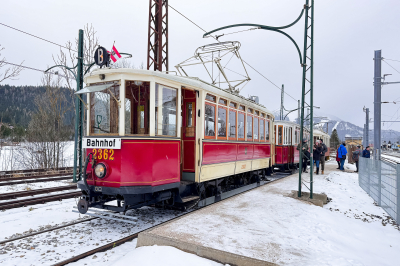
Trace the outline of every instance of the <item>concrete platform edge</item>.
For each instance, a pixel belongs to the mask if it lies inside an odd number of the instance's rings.
[[[156,245],[161,246],[171,246],[181,250],[185,252],[191,253],[199,256],[205,258],[224,264],[228,264],[234,266],[275,266],[279,264],[277,264],[244,256],[235,254],[228,252],[212,248],[185,242],[178,240],[165,237],[153,234],[148,231],[139,234],[137,242],[137,247],[150,246]]]

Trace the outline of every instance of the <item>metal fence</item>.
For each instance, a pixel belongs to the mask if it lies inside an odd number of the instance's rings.
[[[400,225],[400,164],[382,160],[376,160],[360,157],[359,166],[359,186],[369,194],[375,201],[381,207]]]

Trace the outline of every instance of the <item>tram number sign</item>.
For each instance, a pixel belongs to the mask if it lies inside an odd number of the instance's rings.
[[[101,138],[91,137],[89,138],[83,138],[82,145],[83,143],[83,148],[92,149],[96,148],[99,149],[121,149],[121,138]]]
[[[93,156],[94,158],[100,160],[109,160],[113,161],[114,159],[114,150],[112,149],[94,149],[92,150]]]
[[[96,50],[94,54],[94,60],[97,65],[101,67],[105,65],[107,66],[110,58],[108,51],[103,47],[99,46]]]

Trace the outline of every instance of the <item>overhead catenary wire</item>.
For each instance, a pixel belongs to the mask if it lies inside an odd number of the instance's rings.
[[[400,62],[400,60],[396,60],[392,59],[383,58],[383,60],[387,60],[392,61]]]
[[[72,51],[77,52],[76,50],[69,48],[63,45],[58,44],[54,42],[48,40],[35,35],[18,29],[10,26],[3,23],[0,23],[0,25],[2,25],[9,28],[20,32],[28,35],[33,37],[44,41],[58,46],[62,48],[64,48]]]
[[[5,61],[0,61],[0,63],[2,63],[18,67],[21,67],[27,69],[36,71],[41,72],[46,74],[50,74],[59,76],[61,77],[70,79],[75,80],[75,79],[62,75],[57,74],[59,73],[50,72],[46,72],[43,70],[38,69],[34,68],[21,65],[12,63]]]
[[[205,30],[197,24],[184,15],[169,4],[168,3],[168,7],[172,8],[173,10],[189,21],[204,32],[206,33],[207,31]],[[282,89],[270,80],[263,75],[257,70],[244,60],[242,61],[246,64],[260,75],[267,80],[276,87],[280,90],[282,90]],[[287,95],[294,100],[297,101],[296,99],[286,92],[283,92]],[[221,43],[216,37],[211,35],[214,39],[220,43]],[[238,32],[233,32],[236,33]]]
[[[398,73],[400,74],[400,72],[387,62],[386,63],[385,59],[382,59],[382,61],[388,65]]]

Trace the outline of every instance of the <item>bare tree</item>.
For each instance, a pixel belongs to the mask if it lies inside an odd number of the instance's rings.
[[[24,69],[21,66],[23,62],[21,62],[21,64],[17,66],[13,66],[11,67],[5,68],[4,72],[0,73],[0,83],[8,79],[15,80],[16,77],[19,76],[20,72]],[[5,62],[7,62],[5,57],[3,57],[0,61],[0,69],[4,67],[8,64]],[[1,57],[1,52],[6,48],[0,46],[0,59]]]
[[[37,110],[33,115],[28,127],[27,140],[24,144],[23,149],[18,150],[20,153],[18,157],[21,159],[20,164],[25,168],[58,168],[64,166],[66,156],[65,151],[69,137],[73,134],[71,126],[64,123],[66,114],[72,108],[67,99],[65,90],[62,86],[62,77],[55,77],[50,74],[45,74],[42,78],[42,84],[46,89],[45,93],[39,96],[35,99],[35,103]]]

